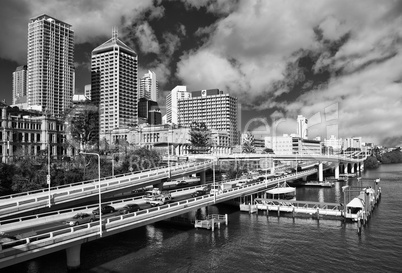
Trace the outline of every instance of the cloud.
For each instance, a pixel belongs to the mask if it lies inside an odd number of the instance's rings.
[[[153,30],[149,24],[149,23],[145,21],[140,25],[136,27],[135,32],[138,39],[139,47],[140,45],[140,50],[144,53],[154,53],[158,54],[160,52],[160,48],[158,40]]]
[[[364,136],[379,143],[386,138],[390,141],[402,135],[402,124],[397,117],[401,115],[401,94],[394,91],[402,88],[402,68],[401,64],[402,34],[402,18],[400,12],[402,5],[391,1],[312,1],[241,1],[231,4],[231,12],[211,26],[201,28],[195,33],[203,39],[204,44],[196,50],[191,50],[184,54],[177,66],[177,76],[187,85],[194,89],[209,88],[220,88],[239,98],[239,102],[257,110],[262,110],[275,107],[289,119],[294,119],[299,113],[309,117],[320,111],[322,119],[320,123],[310,129],[314,132],[326,137],[325,129],[339,121],[339,132],[341,136]],[[325,120],[325,108],[339,102],[339,120]],[[210,1],[186,1],[194,8],[208,7]]]
[[[2,26],[0,33],[1,37],[8,37],[0,42],[0,57],[6,59],[16,61],[21,64],[26,63],[27,37],[27,32],[29,19],[42,14],[46,14],[72,25],[75,35],[75,43],[93,42],[104,36],[111,37],[112,31],[112,27],[117,26],[122,28],[130,25],[135,21],[142,20],[142,14],[147,11],[152,11],[151,15],[155,17],[160,16],[164,13],[159,7],[157,10],[152,1],[146,0],[138,0],[134,1],[126,0],[79,0],[75,1],[61,0],[39,0],[35,1],[21,0],[3,0],[0,12],[0,23]]]

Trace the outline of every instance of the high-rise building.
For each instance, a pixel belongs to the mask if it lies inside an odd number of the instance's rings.
[[[149,99],[153,101],[157,101],[158,95],[158,83],[156,79],[156,74],[148,69],[148,73],[144,74],[140,81],[139,96],[141,98],[143,97]]]
[[[308,132],[307,127],[308,121],[304,116],[300,115],[298,115],[297,120],[297,134],[300,138],[305,139],[309,138],[308,137]]]
[[[56,116],[60,116],[70,107],[74,89],[74,33],[70,25],[59,20],[44,14],[31,19],[28,25],[28,60],[27,64],[28,68],[27,76],[28,80],[28,89],[27,93],[28,99],[28,106],[42,111],[46,111],[50,114]]]
[[[15,104],[26,103],[27,99],[27,66],[25,65],[23,66],[19,66],[13,73],[13,104]]]
[[[167,115],[166,123],[173,124],[178,124],[178,101],[183,99],[190,98],[191,98],[191,93],[187,91],[186,86],[176,86],[166,97],[166,117]]]
[[[87,84],[89,85],[85,85],[84,88],[84,93],[85,97],[89,100],[91,100],[91,84]]]
[[[192,122],[205,122],[208,128],[228,132],[231,146],[238,144],[237,113],[237,98],[231,96],[217,89],[212,89],[208,90],[191,91],[191,97],[181,99],[177,101],[178,109],[178,125],[184,127],[189,127]]]
[[[138,124],[137,95],[138,91],[137,80],[138,58],[136,52],[125,44],[118,38],[117,31],[114,29],[112,38],[96,48],[92,51],[91,74],[91,100],[100,108],[99,123],[99,129],[100,139],[107,138],[112,130],[116,128],[121,128],[134,126]]]

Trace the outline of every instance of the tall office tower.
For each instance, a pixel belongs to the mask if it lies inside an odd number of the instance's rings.
[[[191,97],[183,99],[177,101],[179,114],[178,117],[179,120],[178,125],[184,127],[189,127],[193,121],[198,122],[205,122],[205,123],[209,129],[215,129],[228,132],[230,140],[229,141],[231,146],[238,144],[237,113],[237,98],[231,96],[217,89],[211,89],[209,90],[191,91]]]
[[[139,97],[142,98],[142,97],[155,101],[157,101],[158,95],[158,83],[156,79],[156,74],[148,69],[148,73],[144,74],[140,81],[140,89],[139,93],[140,93]]]
[[[91,84],[87,84],[89,85],[85,85],[84,88],[84,93],[85,97],[89,100],[91,100]]]
[[[166,123],[173,124],[178,124],[178,104],[177,102],[182,99],[189,98],[191,98],[191,93],[186,91],[186,86],[176,86],[166,97],[166,114],[167,118]]]
[[[27,75],[28,79],[28,106],[42,111],[46,111],[55,116],[61,116],[65,110],[70,107],[74,90],[74,33],[70,25],[44,14],[31,19],[28,25],[28,71]]]
[[[298,115],[297,120],[297,134],[300,138],[305,139],[309,138],[308,137],[308,132],[307,127],[308,121],[304,116],[300,115]]]
[[[91,74],[91,99],[100,109],[99,132],[100,139],[110,136],[112,129],[133,126],[138,124],[138,113],[137,98],[138,88],[137,84],[138,58],[136,52],[121,41],[118,37],[117,31],[113,30],[112,38],[96,48],[92,51]]]
[[[27,97],[27,66],[25,65],[23,66],[19,66],[13,73],[13,104],[26,103]]]

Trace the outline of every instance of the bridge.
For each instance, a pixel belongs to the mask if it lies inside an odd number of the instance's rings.
[[[217,195],[211,194],[172,203],[162,206],[124,215],[113,216],[103,220],[101,224],[97,221],[74,227],[63,228],[59,230],[31,236],[2,244],[0,251],[0,268],[5,267],[57,251],[66,248],[68,267],[75,267],[80,264],[80,251],[82,243],[98,239],[102,236],[110,236],[131,229],[163,220],[204,207],[261,191],[280,182],[301,178],[317,173],[322,177],[323,167],[324,162],[335,163],[335,175],[340,164],[360,164],[364,160],[334,156],[312,155],[299,155],[296,160],[295,155],[273,155],[237,154],[211,157],[203,155],[194,156],[194,159],[205,159],[200,162],[195,162],[154,169],[112,177],[82,182],[66,186],[51,188],[50,192],[45,190],[1,197],[0,202],[0,217],[8,216],[39,209],[51,205],[69,204],[98,194],[117,193],[141,187],[163,183],[163,179],[186,176],[195,173],[200,173],[205,181],[205,170],[212,168],[217,161],[242,159],[243,160],[259,160],[269,158],[273,160],[283,160],[318,161],[318,169],[310,169],[280,177],[272,178],[229,190]],[[14,229],[22,225],[33,227],[35,219],[28,219],[17,223],[12,223]],[[0,231],[7,231],[11,224],[0,224]]]
[[[79,265],[81,244],[101,238],[100,237],[100,227],[102,230],[102,237],[110,236],[125,231],[180,215],[197,209],[260,191],[265,190],[266,188],[291,179],[295,179],[316,173],[317,169],[313,169],[297,173],[277,178],[272,178],[265,181],[256,182],[228,190],[220,194],[210,194],[177,202],[171,203],[161,206],[123,215],[113,216],[104,220],[101,224],[97,221],[82,225],[70,227],[38,235],[31,236],[18,240],[2,244],[2,248],[0,252],[0,268],[6,267],[15,264],[60,250],[66,249],[68,266]],[[34,219],[14,223],[6,224],[1,226],[1,230],[13,229],[17,229],[19,225],[27,225],[32,227],[35,224],[23,223],[26,221],[39,221]]]

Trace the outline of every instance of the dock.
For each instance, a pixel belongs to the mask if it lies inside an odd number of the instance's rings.
[[[225,224],[227,227],[228,223],[228,216],[227,214],[223,215],[216,214],[212,214],[210,215],[209,215],[204,219],[199,220],[195,220],[194,227],[197,228],[212,229],[213,232],[215,228],[216,227],[220,228],[221,224]]]
[[[278,200],[274,199],[256,198],[254,205],[248,204],[249,205],[240,206],[241,211],[245,211],[253,213],[260,211],[274,212],[278,214],[279,217],[282,214],[286,214],[295,217],[300,217],[300,215],[305,215],[319,219],[322,218],[337,218],[341,219],[344,215],[344,208],[342,204],[336,203],[322,203],[318,202],[296,201]]]

